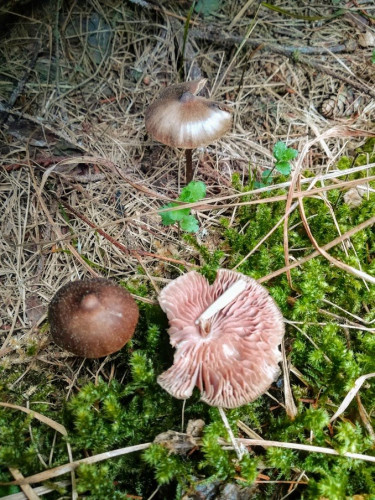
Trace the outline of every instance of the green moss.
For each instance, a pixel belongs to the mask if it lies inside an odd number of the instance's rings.
[[[375,371],[375,336],[347,313],[355,314],[367,322],[375,320],[375,288],[331,264],[319,256],[291,271],[292,289],[284,273],[264,284],[275,299],[287,320],[286,347],[288,359],[299,372],[291,371],[291,383],[298,414],[292,422],[281,405],[284,399],[282,377],[268,390],[276,401],[264,395],[248,405],[226,412],[235,435],[247,436],[236,426],[239,420],[266,439],[331,447],[342,453],[346,451],[374,455],[373,443],[361,418],[355,398],[341,417],[329,426],[329,420],[359,376]],[[70,443],[75,460],[114,449],[153,441],[156,435],[171,429],[181,431],[182,402],[171,397],[157,383],[157,376],[172,364],[173,351],[169,344],[166,317],[159,307],[140,303],[140,320],[133,340],[113,359],[116,369],[110,381],[97,377],[95,384],[84,375],[75,381],[76,391],[66,400],[65,386],[53,370],[38,366],[25,374],[23,368],[9,370],[3,364],[0,386],[1,400],[29,407],[66,426],[68,437],[64,438],[47,425],[19,411],[0,407],[0,481],[12,480],[8,466],[20,468],[25,476],[44,470],[43,461],[53,468],[69,461],[66,443]],[[147,498],[160,485],[160,498],[180,498],[187,492],[193,494],[196,488],[218,481],[244,485],[253,483],[259,472],[269,475],[271,482],[256,487],[253,498],[280,498],[287,494],[289,486],[281,481],[292,481],[305,470],[310,484],[296,488],[298,498],[317,498],[341,499],[361,495],[369,498],[375,490],[373,464],[348,458],[287,449],[255,447],[238,462],[235,452],[220,445],[217,438],[228,437],[218,411],[200,402],[197,389],[185,407],[184,420],[202,418],[206,423],[201,444],[186,455],[176,455],[160,445],[153,445],[144,452],[120,456],[95,465],[83,465],[77,469],[77,490],[83,498],[126,498],[126,493]],[[191,235],[183,238],[198,251],[203,273],[212,282],[219,267],[232,268],[242,261],[237,270],[258,279],[284,266],[283,227],[276,229],[256,251],[248,255],[285,214],[285,202],[238,207],[235,221],[222,220],[220,230],[221,242],[213,252]],[[312,232],[321,246],[338,236],[338,228],[344,233],[375,214],[375,196],[371,193],[358,208],[349,208],[338,189],[326,194],[334,210],[337,226],[325,202],[318,199],[304,199],[304,206]],[[375,276],[375,233],[371,227],[353,235],[347,254],[340,244],[329,251],[334,257],[348,264]],[[288,236],[290,256],[297,259],[307,256],[313,251],[297,210],[290,214]],[[375,386],[370,378],[360,391],[361,402],[371,419],[375,411]],[[137,296],[149,296],[150,290],[143,280],[133,280],[122,284]],[[234,176],[233,183],[238,191],[249,192],[253,185],[242,186],[239,176]],[[340,159],[339,168],[348,168],[354,159]],[[360,161],[374,152],[362,150],[356,161]],[[34,345],[29,345],[28,355],[34,355]],[[51,493],[50,498],[59,498],[63,493]],[[355,328],[342,328],[351,321]],[[0,490],[10,495],[13,489]]]

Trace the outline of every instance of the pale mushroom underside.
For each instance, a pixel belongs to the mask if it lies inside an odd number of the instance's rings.
[[[162,290],[159,300],[161,306],[168,316],[170,341],[176,349],[173,366],[159,376],[158,382],[162,387],[176,398],[185,399],[190,397],[195,386],[200,390],[202,400],[211,405],[229,408],[237,407],[252,401],[265,392],[279,374],[280,353],[279,348],[284,332],[284,325],[282,316],[277,306],[266,290],[253,279],[230,270],[219,270],[214,284],[210,286],[205,278],[195,271],[190,272],[172,282]],[[245,279],[248,283],[246,288],[235,300],[213,316],[210,320],[207,331],[203,331],[196,323],[197,318],[232,284],[240,278]]]
[[[210,144],[218,139],[228,131],[232,123],[232,115],[226,106],[186,92],[180,99],[158,99],[146,110],[146,128],[153,137],[160,142],[169,146],[190,149]]]

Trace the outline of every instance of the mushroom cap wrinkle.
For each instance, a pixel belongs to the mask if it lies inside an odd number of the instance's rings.
[[[79,356],[90,358],[99,358],[120,350],[132,337],[138,320],[139,313],[138,306],[128,291],[109,280],[99,279],[73,281],[59,289],[53,298],[49,306],[48,315],[51,333],[54,341],[61,347]]]
[[[192,271],[178,278],[165,287],[159,295],[159,303],[166,314],[170,325],[169,332],[171,345],[176,348],[173,366],[158,377],[158,383],[168,392],[176,398],[183,399],[190,397],[196,385],[200,391],[202,400],[210,405],[228,408],[234,408],[252,401],[264,393],[280,373],[278,364],[281,359],[279,347],[284,334],[284,324],[281,312],[273,299],[265,288],[248,276],[229,270],[219,269],[214,285],[209,285],[208,281],[196,271]],[[197,320],[210,305],[238,280],[243,280],[248,284],[232,301],[208,319],[197,323]]]
[[[163,90],[159,96],[148,108],[145,115],[146,128],[152,137],[162,143],[170,146],[189,149],[207,145],[218,139],[228,131],[232,123],[232,115],[229,108],[223,104],[196,95],[206,85],[207,79],[202,79],[169,86]]]

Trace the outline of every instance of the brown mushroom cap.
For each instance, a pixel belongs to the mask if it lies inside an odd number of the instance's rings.
[[[206,85],[207,79],[201,79],[167,87],[149,107],[145,115],[145,124],[147,130],[153,138],[166,145],[189,149],[207,145],[218,139],[228,131],[232,123],[232,115],[229,108],[223,104],[200,97],[196,95]]]
[[[59,346],[79,356],[90,358],[99,358],[120,350],[132,337],[139,317],[138,307],[128,291],[106,279],[74,281],[60,288],[51,301],[48,312],[48,318],[53,339]]]
[[[280,372],[278,364],[281,358],[279,347],[284,334],[284,324],[282,316],[275,302],[264,287],[258,284],[254,279],[237,272],[221,269],[211,287],[205,278],[195,271],[190,272],[178,278],[165,287],[159,295],[159,303],[168,316],[170,341],[176,349],[173,366],[158,377],[158,383],[175,398],[184,399],[190,397],[195,386],[199,388],[202,400],[211,405],[227,408],[234,408],[252,401],[265,392]],[[245,281],[243,291],[232,301],[209,319],[200,324],[197,320],[207,308],[231,286],[240,279]]]

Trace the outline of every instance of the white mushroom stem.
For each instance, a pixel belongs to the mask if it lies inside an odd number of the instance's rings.
[[[195,322],[195,324],[203,324],[221,310],[236,299],[246,288],[248,284],[244,279],[240,279],[235,282],[220,296],[199,316]]]

